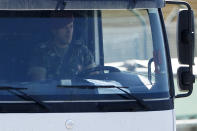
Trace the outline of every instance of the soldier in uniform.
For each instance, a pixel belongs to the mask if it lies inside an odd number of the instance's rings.
[[[72,41],[73,29],[73,21],[74,19],[72,14],[65,19],[58,19],[51,22],[52,23],[51,25],[53,29],[52,32],[53,36],[52,40],[49,41],[45,43],[39,44],[39,47],[36,48],[34,52],[33,58],[30,63],[30,66],[28,74],[29,74],[31,80],[39,80],[54,79],[58,79],[67,77],[71,77],[75,75],[79,72],[85,69],[93,67],[94,59],[92,55],[86,46],[83,45],[81,41]]]

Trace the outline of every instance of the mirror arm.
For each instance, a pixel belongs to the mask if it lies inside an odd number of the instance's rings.
[[[187,97],[191,95],[193,91],[193,87],[191,88],[190,89],[186,94],[179,94],[174,97],[177,98]]]
[[[188,10],[191,11],[191,6],[189,5],[190,4],[184,1],[176,1],[170,0],[166,0],[166,4],[170,4],[183,5],[187,6]]]

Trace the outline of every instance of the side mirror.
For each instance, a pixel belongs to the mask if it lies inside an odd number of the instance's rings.
[[[185,10],[180,10],[179,13],[178,18],[177,39],[178,55],[178,59],[180,64],[185,64],[189,65],[191,62],[193,65],[194,61],[194,44],[195,40],[194,31],[194,17],[193,12],[192,10],[188,10],[184,9]]]
[[[195,81],[195,76],[193,75],[192,66],[194,63],[194,46],[195,42],[194,27],[194,15],[193,11],[188,9],[189,10],[184,9],[186,10],[181,10],[179,11],[178,20],[177,39],[178,55],[178,59],[180,64],[185,64],[190,66],[188,67],[180,67],[177,72],[177,77],[180,92],[181,91],[187,91],[187,93],[185,94],[180,94],[175,97],[185,97],[191,95],[193,90],[193,84]]]
[[[177,79],[179,87],[180,92],[181,91],[186,91],[190,93],[188,95],[187,93],[188,97],[190,94],[191,92],[192,94],[193,88],[193,84],[195,81],[195,76],[190,72],[190,68],[188,67],[179,67],[178,71],[177,72]]]
[[[194,63],[194,45],[195,41],[194,26],[194,15],[190,5],[186,2],[182,1],[166,0],[167,5],[168,4],[185,5],[188,9],[181,10],[179,11],[178,20],[177,37],[178,55],[178,59],[180,64],[184,64],[189,66],[183,67],[179,67],[178,71],[177,72],[177,76],[179,88],[182,91],[187,91],[187,93],[183,94],[179,94],[176,96],[174,97],[178,98],[182,97],[186,97],[192,94],[193,88],[193,84],[195,81],[195,77],[193,74],[193,67],[192,67]]]
[[[193,90],[193,84],[195,81],[195,77],[193,74],[192,66],[194,63],[194,47],[195,43],[194,24],[194,18],[193,11],[190,9],[186,10],[186,9],[179,11],[178,20],[177,39],[178,55],[178,59],[180,64],[185,64],[190,66],[188,67],[180,67],[177,72],[177,78],[180,91],[187,91],[187,93],[185,94],[180,94],[176,96],[176,98],[183,97],[185,97],[191,95]]]

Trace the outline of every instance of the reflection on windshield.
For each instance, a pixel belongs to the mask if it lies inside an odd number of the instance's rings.
[[[1,42],[0,55],[1,62],[0,69],[0,82],[1,86],[21,87],[28,88],[25,92],[31,95],[46,96],[70,95],[91,94],[99,95],[102,94],[108,95],[113,94],[122,94],[123,92],[114,88],[102,88],[96,89],[78,88],[57,88],[57,85],[68,86],[105,86],[128,87],[127,92],[141,94],[145,93],[168,92],[167,83],[167,74],[165,64],[162,72],[157,72],[155,67],[160,68],[162,63],[157,63],[154,53],[160,52],[163,56],[163,49],[156,48],[156,51],[153,43],[148,15],[148,11],[142,10],[137,12],[123,10],[118,13],[115,11],[103,11],[102,19],[102,23],[98,24],[101,18],[96,15],[100,11],[88,11],[51,11],[7,12],[1,14],[0,19],[0,44]],[[103,27],[103,52],[102,50],[101,31]],[[139,16],[145,20],[142,26],[139,22]],[[7,92],[1,91],[0,95],[9,95]],[[151,58],[153,60],[152,64],[148,64]],[[160,61],[166,61],[161,57]],[[163,79],[163,83],[161,84],[161,79]],[[147,53],[142,53],[144,51]]]

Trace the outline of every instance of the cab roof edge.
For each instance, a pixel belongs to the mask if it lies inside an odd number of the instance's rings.
[[[143,8],[160,8],[164,7],[165,3],[165,0],[30,0],[12,0],[12,2],[9,1],[11,0],[0,0],[0,9],[43,9],[57,9],[59,6],[63,8],[64,9],[124,9]],[[62,3],[63,6],[59,5],[58,6],[56,5],[60,3]]]
[[[77,8],[76,6],[79,5],[80,5],[83,10],[83,8],[86,9],[125,9],[142,8],[160,8],[164,7],[165,3],[165,1],[163,0],[55,0],[58,1],[63,1],[62,5],[66,5],[65,8],[66,9],[72,9],[75,5],[75,7],[76,9],[81,8],[78,6]]]

